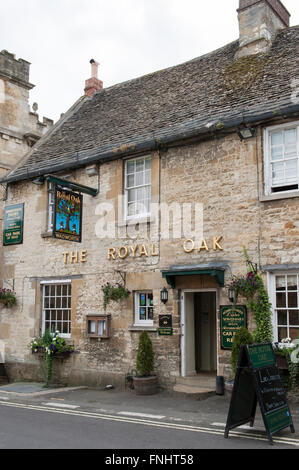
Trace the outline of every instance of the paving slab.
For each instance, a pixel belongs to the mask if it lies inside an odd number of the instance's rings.
[[[17,383],[13,383],[0,386],[0,393],[17,395],[24,396],[36,396],[69,391],[81,389],[86,387],[52,387],[46,388],[44,383],[31,382],[30,383],[26,382],[19,382]]]

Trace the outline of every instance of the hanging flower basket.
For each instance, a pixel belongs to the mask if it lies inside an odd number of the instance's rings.
[[[42,357],[45,361],[45,378],[46,380],[45,387],[49,387],[50,382],[52,377],[52,367],[53,359],[64,359],[68,358],[71,353],[74,352],[74,347],[66,344],[65,339],[60,337],[59,331],[55,331],[55,333],[50,333],[50,331],[46,330],[43,336],[38,338],[34,338],[29,345],[33,354],[37,354],[38,357]]]
[[[110,301],[116,301],[114,302],[120,301],[127,298],[130,294],[130,291],[123,285],[119,283],[115,285],[113,285],[109,283],[105,284],[107,285],[102,286],[102,290],[104,295],[104,310],[106,310],[107,306]]]
[[[2,288],[1,290],[0,288],[0,304],[4,305],[6,307],[11,307],[16,304],[16,296],[15,292],[9,289]]]

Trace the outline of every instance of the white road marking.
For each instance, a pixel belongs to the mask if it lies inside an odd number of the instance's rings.
[[[120,411],[122,412],[117,412],[118,415],[132,416],[139,417],[154,419],[163,419],[167,418],[163,415],[159,415],[147,414],[143,413]]]
[[[102,415],[91,412],[86,412],[77,410],[57,409],[53,407],[49,408],[43,406],[31,405],[9,402],[0,402],[0,406],[12,407],[38,411],[47,412],[90,418],[110,421],[125,422],[127,423],[144,425],[154,427],[173,429],[180,431],[185,431],[216,435],[221,435],[224,439],[224,435],[223,431],[206,427],[199,427],[183,424],[177,424],[166,422],[161,422],[146,420],[135,418],[123,417],[111,415]],[[252,433],[245,433],[234,431],[230,431],[230,437],[239,437],[247,439],[269,442],[268,437]],[[299,439],[273,436],[274,443],[279,443],[299,447]]]
[[[61,408],[70,409],[75,409],[80,408],[80,406],[68,404],[62,403],[57,403],[50,402],[46,403],[43,403],[43,405],[48,406]]]
[[[249,425],[242,425],[237,428],[239,429],[254,430],[259,431],[263,431],[264,429],[260,427],[254,426],[254,428],[253,428]],[[222,423],[214,422],[215,423],[211,423],[211,426],[221,427],[225,428],[226,427],[226,423]]]
[[[0,397],[0,400],[7,400],[10,398],[6,397]]]

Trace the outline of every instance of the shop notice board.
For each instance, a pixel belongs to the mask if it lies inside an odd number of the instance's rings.
[[[266,344],[244,345],[240,351],[227,421],[225,431],[225,438],[229,438],[229,431],[239,426],[249,423],[253,428],[257,404],[259,404],[267,435],[271,444],[273,444],[272,436],[280,430],[290,427],[291,432],[295,433],[293,422],[283,385],[276,362],[274,351],[271,342]]]

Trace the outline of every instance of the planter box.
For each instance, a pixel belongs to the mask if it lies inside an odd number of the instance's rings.
[[[289,368],[287,358],[283,356],[275,355],[278,369],[284,370],[288,370]]]
[[[133,380],[134,389],[137,395],[153,395],[158,393],[158,377],[156,376],[140,377],[135,376],[134,375]]]

